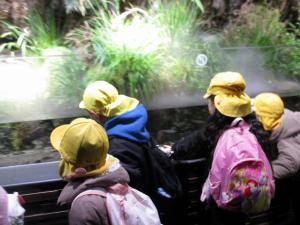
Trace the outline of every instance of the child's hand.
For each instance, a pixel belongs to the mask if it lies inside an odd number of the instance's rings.
[[[172,149],[170,145],[159,145],[158,148],[166,154],[168,155],[169,158],[174,152],[173,153]]]

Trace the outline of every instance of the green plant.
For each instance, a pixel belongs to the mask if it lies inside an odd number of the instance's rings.
[[[138,8],[133,8],[121,13],[111,13],[103,11],[97,16],[88,21],[81,29],[77,29],[68,35],[69,42],[76,42],[76,40],[81,40],[86,41],[83,47],[83,52],[87,52],[93,55],[95,59],[92,64],[91,69],[87,74],[87,80],[91,81],[99,79],[103,79],[114,84],[119,88],[121,92],[147,100],[150,96],[158,90],[163,81],[159,76],[158,70],[161,66],[162,56],[165,46],[167,46],[166,41],[163,37],[163,30],[156,26],[156,19],[151,18],[146,11]]]
[[[38,11],[32,11],[29,17],[28,21],[28,25],[30,29],[34,45],[34,51],[39,52],[43,49],[45,49],[59,46],[61,43],[61,35],[56,25],[55,20],[54,12],[49,12],[47,15],[46,13],[43,17]]]
[[[212,46],[205,42],[201,37],[200,29],[201,31],[201,17],[204,10],[201,1],[194,1],[178,0],[176,1],[162,1],[158,8],[154,13],[158,15],[160,26],[166,30],[170,40],[168,50],[168,57],[164,64],[166,77],[168,77],[170,85],[170,88],[177,88],[182,89],[183,86],[189,89],[204,89],[213,73],[220,65],[219,57],[216,57],[217,53],[212,50]],[[197,66],[195,62],[196,57],[199,53],[208,55],[209,60],[207,66],[203,67]]]
[[[269,9],[264,6],[259,6],[251,5],[241,10],[239,17],[235,23],[230,25],[228,29],[225,30],[224,35],[224,39],[222,44],[226,46],[231,46],[232,44],[239,45],[264,46],[268,46],[281,41],[281,35],[285,32],[285,28],[284,24],[280,22],[280,14],[279,10],[275,9]]]
[[[286,30],[285,24],[280,21],[280,15],[279,10],[265,7],[267,6],[257,6],[251,5],[241,11],[240,15],[237,21],[229,26],[224,33],[224,37],[220,44],[223,46],[246,46],[261,47],[260,50],[265,58],[265,67],[272,70],[277,74],[284,74],[288,76],[299,77],[300,75],[300,55],[298,47],[300,43],[299,38],[299,29],[295,26],[293,27],[292,32],[288,33]]]
[[[32,41],[30,38],[29,33],[27,29],[22,30],[22,29],[12,24],[4,22],[2,22],[4,25],[9,31],[6,32],[0,35],[1,40],[2,39],[5,38],[15,40],[13,41],[9,41],[4,43],[0,45],[0,53],[5,49],[9,50],[10,51],[20,50],[22,55],[26,55],[27,51],[30,47],[32,45]]]
[[[100,10],[97,15],[84,23],[81,27],[70,32],[67,36],[67,42],[69,45],[79,47],[79,52],[83,53],[85,60],[89,67],[86,77],[87,82],[101,79],[112,83],[117,86],[120,91],[147,101],[155,94],[163,89],[199,88],[207,84],[206,79],[200,79],[210,75],[212,66],[202,68],[198,68],[195,64],[195,57],[200,53],[212,55],[209,45],[199,38],[199,33],[195,32],[200,24],[200,17],[203,10],[203,6],[199,0],[195,1],[182,0],[172,1],[162,0],[157,6],[149,9],[131,8],[122,13],[117,10],[113,12],[106,10]],[[215,58],[214,62],[218,62]]]
[[[191,35],[198,27],[198,17],[203,9],[202,6],[200,9],[196,7],[195,3],[192,1],[181,0],[171,1],[163,0],[159,5],[157,10],[154,10],[154,14],[158,14],[160,24],[165,28],[172,40],[177,40],[185,36]],[[195,1],[198,2],[200,5],[200,1]]]
[[[295,25],[291,24],[290,26],[291,28],[291,32],[289,33],[285,33],[284,38],[284,44],[288,47],[284,47],[279,49],[279,53],[277,55],[277,63],[275,63],[275,64],[279,71],[281,71],[286,74],[293,77],[300,78],[300,4],[299,6],[299,14],[297,23]]]
[[[32,10],[26,19],[27,28],[22,29],[13,25],[9,23],[4,23],[9,31],[1,35],[1,38],[8,38],[12,40],[0,46],[0,52],[6,49],[13,51],[21,51],[22,56],[31,55],[35,55],[40,54],[43,49],[55,47],[61,45],[61,34],[58,29],[55,22],[54,12],[48,13],[42,16],[38,11]]]

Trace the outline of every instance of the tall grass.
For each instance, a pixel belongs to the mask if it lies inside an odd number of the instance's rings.
[[[5,50],[7,50],[11,52],[20,51],[24,57],[27,53],[28,49],[33,45],[32,40],[29,35],[29,33],[27,29],[22,30],[22,29],[12,24],[6,22],[2,22],[3,24],[8,30],[7,32],[1,34],[0,37],[1,39],[6,38],[6,39],[10,39],[12,41],[5,42],[0,45],[0,53],[4,51]]]
[[[164,31],[156,26],[156,20],[150,17],[146,11],[138,8],[133,8],[123,13],[110,13],[106,11],[101,11],[99,15],[88,21],[85,26],[72,32],[68,37],[69,41],[73,42],[85,38],[86,42],[83,46],[85,52],[92,54],[95,59],[92,64],[91,69],[88,73],[86,78],[89,82],[100,79],[103,79],[117,86],[122,91],[130,95],[138,97],[146,100],[161,87],[163,82],[158,73],[163,57],[164,48],[168,45],[162,36]]]
[[[277,58],[277,62],[276,65],[278,69],[279,70],[288,75],[299,79],[300,77],[300,4],[299,7],[298,11],[299,11],[298,21],[295,25],[291,25],[291,32],[285,34],[284,43],[286,45],[291,47],[284,48],[281,48]]]
[[[106,69],[105,79],[117,85],[122,87],[124,92],[142,99],[147,100],[164,85],[164,80],[160,76],[159,71],[162,65],[165,50],[168,43],[164,31],[157,26],[155,19],[150,18],[146,11],[137,8],[133,8],[113,18],[109,23],[105,23],[104,27],[95,30],[92,41],[94,50],[97,54],[97,59]],[[124,85],[119,85],[120,81]],[[97,19],[95,22],[99,25]]]
[[[199,9],[190,1],[183,0],[169,1],[163,0],[160,5],[159,3],[158,10],[154,13],[158,13],[159,19],[160,24],[164,26],[172,40],[177,40],[182,37],[191,35],[198,27],[198,20]]]
[[[188,1],[190,0],[181,0],[171,1],[163,0],[161,1],[152,1],[153,5],[148,9],[144,9],[132,7],[121,14],[118,10],[111,11],[98,9],[96,16],[85,22],[83,26],[70,32],[67,36],[68,43],[81,49],[80,52],[84,53],[89,67],[86,78],[87,82],[102,79],[112,83],[118,87],[120,91],[147,101],[156,93],[165,89],[191,89],[206,86],[211,74],[211,66],[200,68],[195,66],[195,59],[198,53],[212,55],[210,48],[204,41],[202,41],[198,32],[195,31],[200,27],[201,15],[204,9],[200,0]]]
[[[2,38],[8,38],[12,40],[12,41],[5,43],[0,46],[0,52],[5,49],[15,52],[21,52],[22,56],[31,55],[39,55],[43,49],[59,46],[62,40],[62,35],[56,25],[55,21],[54,12],[52,12],[42,15],[36,10],[32,10],[29,14],[25,19],[27,26],[26,28],[22,29],[14,25],[8,23],[4,23],[9,31],[1,35]]]
[[[294,77],[300,77],[300,54],[299,47],[300,43],[299,38],[299,27],[294,26],[291,33],[287,33],[285,24],[280,21],[280,15],[279,10],[265,7],[267,6],[259,6],[251,5],[242,10],[236,23],[230,25],[228,29],[225,30],[223,41],[220,43],[224,46],[249,46],[264,47],[259,50],[265,55],[266,63],[265,67],[272,70],[276,73]]]
[[[164,67],[166,76],[170,80],[171,88],[177,88],[181,89],[184,87],[188,89],[201,88],[205,87],[210,78],[213,67],[211,63],[213,54],[209,44],[202,40],[200,31],[201,27],[202,15],[204,9],[201,1],[191,1],[181,0],[171,1],[163,0],[156,11],[153,13],[158,15],[160,26],[164,28],[171,41],[169,43],[168,54],[170,59],[165,62]],[[209,64],[205,67],[200,68],[196,66],[195,61],[196,57],[199,53],[209,55]]]
[[[265,6],[259,6],[251,5],[243,8],[240,12],[239,17],[235,23],[230,25],[228,29],[225,30],[224,37],[224,45],[231,45],[235,42],[235,45],[242,45],[263,46],[267,46],[272,45],[277,43],[281,43],[282,39],[282,34],[286,33],[284,24],[280,22],[280,14],[279,10],[275,9],[269,9]]]
[[[42,49],[45,49],[59,46],[62,42],[62,35],[59,30],[56,24],[55,19],[54,12],[50,12],[46,14],[42,15],[37,11],[35,10],[30,13],[28,21],[28,25],[30,29],[30,35],[33,41],[33,45],[32,47],[35,52],[36,53],[40,53]]]

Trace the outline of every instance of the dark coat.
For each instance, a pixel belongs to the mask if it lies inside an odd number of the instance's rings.
[[[181,202],[181,184],[177,176],[173,166],[169,158],[160,150],[154,149],[150,140],[149,143],[145,144],[138,143],[118,137],[111,137],[110,142],[110,147],[109,152],[116,157],[119,158],[122,165],[127,171],[130,177],[130,186],[131,186],[145,193],[152,199],[160,214],[162,223],[166,225],[179,225],[184,224],[181,220],[182,205]],[[172,198],[166,198],[159,194],[158,193],[158,187],[163,187],[166,192],[165,193],[171,194]],[[161,213],[164,213],[163,217]]]
[[[130,181],[129,185],[134,188],[140,191],[149,195],[150,194],[149,181],[149,173],[150,173],[148,164],[146,154],[145,144],[139,143],[125,139],[126,138],[114,137],[110,137],[110,142],[109,153],[119,159],[121,164],[127,171],[130,177]]]
[[[211,151],[208,146],[208,142],[205,133],[205,126],[204,126],[199,129],[190,133],[190,134],[182,138],[178,141],[174,143],[172,147],[173,155],[172,154],[173,159],[178,160],[192,159],[203,158],[210,158]]]
[[[181,185],[169,158],[161,151],[154,147],[152,140],[146,126],[148,119],[147,111],[141,103],[134,109],[111,118],[105,122],[104,126],[107,132],[110,142],[109,153],[119,159],[122,165],[127,171],[130,177],[130,181],[129,185],[138,190],[148,195],[152,200],[160,212],[164,212],[171,220],[165,221],[161,218],[162,222],[166,225],[174,225],[178,224],[175,218],[173,208],[176,208],[180,204],[175,204],[180,195],[181,189]],[[165,197],[169,195],[172,198]]]

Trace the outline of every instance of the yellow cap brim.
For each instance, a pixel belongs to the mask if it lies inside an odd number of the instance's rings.
[[[209,98],[211,95],[207,93],[202,97],[205,99]]]
[[[114,164],[116,165],[115,168],[115,169],[119,168],[119,160],[111,155],[107,154],[107,157],[105,161],[105,164],[101,166],[101,167],[88,172],[81,176],[82,177],[89,177],[98,176],[102,174],[106,171]],[[60,176],[67,178],[68,177],[74,173],[74,170],[78,167],[64,160],[62,160],[60,161],[59,170]],[[79,176],[75,177],[78,178],[79,178]],[[114,170],[114,168],[111,169]]]
[[[50,136],[50,141],[53,147],[58,151],[60,151],[60,147],[63,136],[64,138],[65,133],[69,127],[69,126],[67,123],[66,125],[62,125],[58,127],[53,130]]]
[[[84,102],[85,101],[81,101],[79,105],[79,108],[84,109],[86,109]]]

